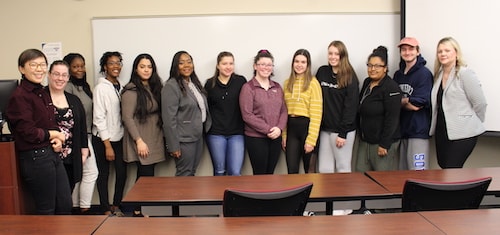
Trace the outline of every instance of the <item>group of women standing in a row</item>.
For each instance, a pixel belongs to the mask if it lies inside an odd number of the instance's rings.
[[[140,54],[135,58],[129,83],[122,87],[118,80],[122,67],[122,55],[118,52],[105,52],[99,61],[101,76],[92,92],[86,80],[85,61],[81,54],[71,53],[62,60],[52,63],[48,71],[48,85],[45,89],[41,83],[47,73],[47,59],[41,51],[34,49],[25,50],[19,57],[18,66],[22,76],[20,85],[11,97],[7,110],[7,117],[16,141],[22,177],[31,191],[39,214],[70,213],[72,203],[84,213],[89,210],[95,181],[98,189],[102,213],[121,215],[119,207],[122,199],[127,175],[127,163],[135,162],[137,166],[137,179],[142,176],[154,176],[156,164],[164,160],[167,154],[175,159],[176,176],[194,176],[202,155],[205,139],[211,156],[215,175],[240,175],[246,148],[254,174],[273,174],[281,152],[285,150],[288,173],[298,173],[301,159],[306,173],[315,170],[316,163],[310,164],[312,154],[318,155],[319,172],[350,172],[356,131],[360,141],[355,165],[357,171],[397,169],[399,142],[402,136],[405,144],[413,145],[403,129],[400,133],[400,110],[432,110],[432,122],[419,123],[432,134],[436,133],[436,146],[439,164],[443,167],[461,167],[477,142],[477,136],[484,131],[483,123],[486,104],[478,80],[463,64],[459,46],[451,37],[439,41],[435,70],[436,81],[432,90],[432,102],[412,97],[412,84],[398,84],[388,76],[387,48],[381,46],[372,51],[367,60],[367,76],[359,92],[358,78],[350,62],[346,46],[340,41],[333,41],[328,47],[328,64],[320,67],[315,76],[311,75],[311,55],[304,49],[297,50],[292,58],[290,75],[282,87],[271,79],[274,71],[274,58],[268,50],[260,50],[254,58],[252,79],[248,81],[234,72],[234,57],[229,51],[218,54],[215,73],[203,86],[195,72],[193,59],[187,51],[179,51],[173,57],[169,78],[164,84],[160,79],[154,59],[148,54]],[[403,45],[416,47],[414,41],[401,41],[400,51],[407,66],[424,59],[419,55],[412,56]],[[116,175],[113,202],[109,203],[108,183],[110,163],[114,165]],[[407,74],[402,61],[402,71],[398,78]],[[413,148],[405,147],[405,153]],[[449,156],[449,152],[459,156]]]

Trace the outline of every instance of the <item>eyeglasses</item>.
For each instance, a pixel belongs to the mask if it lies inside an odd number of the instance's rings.
[[[270,68],[275,66],[272,64],[257,64],[257,66],[263,67],[266,68]]]
[[[107,62],[106,64],[109,66],[121,66],[124,64],[121,62]]]
[[[377,70],[385,67],[385,65],[373,64],[368,64],[370,63],[366,64],[367,68],[370,69],[375,69]]]
[[[39,66],[42,69],[47,69],[47,63],[39,63],[31,62],[33,63],[29,63],[28,66],[32,69],[34,70],[38,68]]]
[[[50,73],[56,78],[60,78],[60,77],[64,78],[68,78],[69,76],[69,74],[63,73],[65,74],[55,73]]]

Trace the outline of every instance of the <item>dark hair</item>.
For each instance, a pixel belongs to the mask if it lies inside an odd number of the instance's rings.
[[[62,65],[66,66],[69,71],[69,64],[63,60],[56,60],[50,65],[49,70],[49,72],[52,72],[54,66],[58,65]]]
[[[24,67],[24,65],[29,61],[38,58],[43,57],[46,63],[47,63],[47,59],[44,53],[41,51],[37,49],[25,49],[20,55],[18,59],[18,66],[20,67]],[[24,75],[22,75],[23,77],[24,79]]]
[[[304,82],[302,85],[301,91],[306,91],[309,87],[310,83],[313,78],[311,70],[311,57],[309,51],[305,49],[299,49],[294,53],[291,64],[291,71],[288,83],[286,88],[285,89],[291,92],[293,92],[293,86],[296,80],[297,76],[293,67],[293,66],[295,59],[298,55],[302,55],[306,57],[307,63],[307,67],[305,72],[304,73]]]
[[[274,63],[274,58],[270,52],[266,49],[260,49],[257,54],[254,58],[254,64],[257,64],[257,61],[261,58],[270,58]],[[254,69],[253,75],[255,76],[256,74],[256,70]],[[274,74],[275,73],[271,73],[270,77],[272,77]]]
[[[383,46],[378,46],[378,47],[374,49],[372,53],[369,55],[368,60],[369,60],[373,57],[379,57],[384,63],[387,68],[388,64],[388,59],[387,48]],[[388,68],[386,72],[390,72],[388,70]]]
[[[100,73],[104,73],[105,71],[105,67],[107,62],[110,57],[115,56],[119,58],[120,62],[122,61],[122,57],[120,52],[115,51],[113,52],[105,52],[100,59]]]
[[[215,71],[211,81],[211,87],[215,87],[217,79],[220,74],[220,72],[217,66],[221,61],[224,57],[232,57],[234,61],[234,57],[232,53],[227,51],[223,51],[218,54],[217,59]]]
[[[78,89],[82,88],[85,93],[91,98],[92,98],[92,93],[89,85],[86,78],[86,73],[84,74],[82,79],[79,79],[73,76],[70,71],[70,77],[69,82],[70,82],[75,85]],[[85,64],[85,59],[81,54],[77,53],[69,53],[62,59],[69,65],[71,70],[71,65],[75,59],[81,59]]]
[[[137,93],[137,104],[134,112],[134,116],[137,117],[140,123],[144,123],[148,116],[148,103],[154,99],[158,104],[161,108],[161,98],[162,82],[160,76],[158,75],[156,63],[150,54],[139,54],[135,59],[133,63],[132,71],[130,79],[130,83],[135,85],[134,91],[135,89]],[[141,77],[137,74],[137,68],[139,64],[142,59],[146,59],[150,61],[152,66],[152,72],[151,76],[148,81],[151,93],[151,95],[147,90],[147,88],[143,85]],[[161,127],[161,118],[158,123],[158,126]]]
[[[63,60],[67,62],[70,66],[71,64],[72,63],[74,59],[80,58],[81,59],[85,62],[85,59],[81,54],[77,53],[70,53],[65,56],[64,56]]]
[[[199,90],[201,92],[206,95],[206,93],[201,84],[198,77],[195,72],[194,67],[194,62],[192,57],[188,52],[184,51],[179,51],[174,54],[174,55],[171,66],[170,73],[170,78],[168,79],[175,79],[179,86],[181,91],[182,91],[183,95],[186,95],[186,89],[183,83],[183,79],[181,76],[179,71],[180,57],[184,54],[190,57],[190,58],[193,63],[193,71],[191,75],[190,76],[191,81]]]

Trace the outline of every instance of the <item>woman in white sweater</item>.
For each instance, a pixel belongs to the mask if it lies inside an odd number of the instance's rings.
[[[430,135],[435,135],[436,149],[438,163],[441,168],[462,168],[465,162],[477,143],[478,136],[483,133],[485,129],[483,124],[487,105],[479,80],[473,71],[466,67],[462,57],[462,53],[457,41],[450,37],[445,37],[439,41],[437,47],[436,60],[434,70],[434,77],[435,79],[431,95],[432,109],[432,117]]]

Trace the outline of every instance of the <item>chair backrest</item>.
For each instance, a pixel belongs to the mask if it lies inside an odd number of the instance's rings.
[[[418,211],[441,210],[475,209],[478,208],[483,198],[492,179],[491,177],[486,177],[467,181],[453,182],[440,182],[409,179],[405,182],[402,198],[402,211]]]
[[[252,191],[232,189],[226,189],[224,193],[223,206],[223,213],[225,217],[250,216],[302,216],[308,201],[313,185],[312,182],[291,188],[271,191]]]

